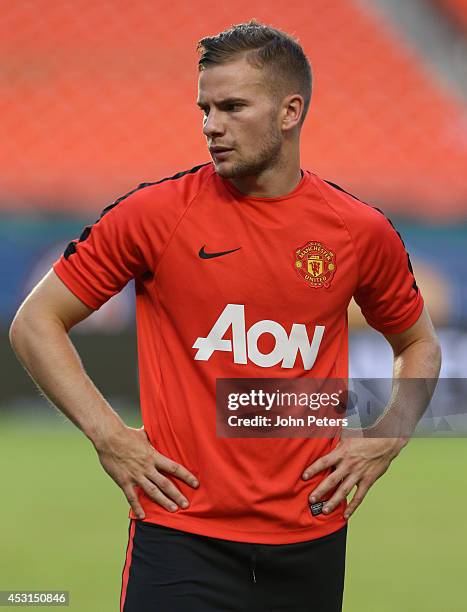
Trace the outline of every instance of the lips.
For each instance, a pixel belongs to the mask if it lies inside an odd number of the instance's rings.
[[[222,159],[226,157],[231,153],[233,149],[231,149],[224,147],[211,147],[210,150],[211,155],[217,158],[218,159]]]

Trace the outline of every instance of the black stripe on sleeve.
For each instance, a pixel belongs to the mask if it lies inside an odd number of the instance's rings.
[[[143,188],[162,183],[166,181],[179,179],[188,174],[194,174],[202,168],[210,164],[212,162],[208,162],[184,171],[179,172],[172,176],[164,178],[154,182],[150,182],[140,183],[137,187],[115,200],[114,202],[103,209],[98,219],[92,224],[84,227],[84,228],[78,239],[70,242],[66,247],[63,254],[66,260],[74,253],[76,253],[76,247],[77,243],[86,240],[89,236],[92,230],[92,227],[107,213],[121,202],[134,193]]]
[[[412,286],[415,291],[419,293],[419,289],[414,276],[412,264],[410,260],[410,257],[400,233],[397,230],[389,217],[380,209],[365,202],[353,194],[347,191],[340,186],[330,181],[325,180],[326,183],[352,197],[358,201],[376,210],[385,217],[395,231],[401,242],[407,255],[408,268],[413,278],[413,282]]]

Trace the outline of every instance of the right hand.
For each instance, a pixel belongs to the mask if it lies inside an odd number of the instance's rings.
[[[132,509],[139,519],[145,519],[145,514],[134,488],[135,485],[141,487],[150,498],[170,512],[175,512],[180,507],[185,508],[189,505],[188,501],[171,480],[160,472],[164,472],[179,479],[195,489],[199,484],[195,476],[184,467],[158,452],[150,443],[144,428],[135,429],[125,425],[106,437],[105,441],[95,446],[100,462],[105,470],[123,491]]]

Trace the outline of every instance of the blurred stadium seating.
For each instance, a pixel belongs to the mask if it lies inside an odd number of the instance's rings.
[[[435,0],[440,4],[441,8],[445,10],[456,23],[467,31],[467,4],[465,0]]]
[[[37,0],[31,2],[3,3],[0,48],[3,59],[1,80],[2,122],[0,205],[3,209],[93,211],[141,181],[158,179],[208,159],[200,130],[200,115],[194,104],[196,89],[196,41],[203,36],[253,16],[298,35],[308,53],[314,72],[314,95],[303,138],[303,165],[340,184],[368,201],[377,200],[389,209],[424,217],[459,216],[465,212],[467,188],[463,173],[467,165],[467,118],[465,104],[454,92],[443,89],[411,46],[381,15],[351,0],[304,3],[292,0],[283,11],[267,0],[240,1],[232,5],[201,0],[195,4],[185,1],[94,2],[87,0],[72,3]]]

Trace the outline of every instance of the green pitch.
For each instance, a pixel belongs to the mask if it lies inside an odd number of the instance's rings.
[[[74,426],[55,417],[32,424],[27,421],[0,420],[1,439],[0,454],[2,481],[0,568],[0,590],[70,590],[70,609],[81,612],[115,612],[118,608],[121,574],[127,541],[128,521],[128,506],[123,494],[101,468],[92,445]],[[460,612],[465,610],[465,551],[467,540],[465,513],[467,506],[467,443],[465,439],[411,440],[411,442],[371,491],[350,522],[344,612]]]

